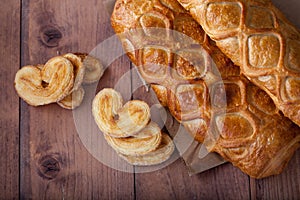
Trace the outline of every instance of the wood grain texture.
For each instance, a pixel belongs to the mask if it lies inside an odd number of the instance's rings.
[[[88,1],[76,0],[26,0],[20,1],[13,0],[2,2],[0,9],[0,49],[1,53],[0,76],[1,105],[0,114],[0,126],[1,130],[0,139],[0,199],[147,199],[300,199],[300,151],[298,150],[282,174],[260,180],[251,179],[229,163],[196,175],[189,177],[183,160],[179,159],[166,167],[153,172],[132,174],[118,171],[103,164],[96,159],[87,151],[77,133],[72,112],[61,108],[55,104],[36,108],[29,106],[21,100],[19,105],[19,99],[13,87],[13,82],[16,71],[23,65],[43,63],[58,53],[75,52],[89,52],[98,44],[114,34],[110,24],[108,12],[104,10],[103,1],[95,0]],[[105,87],[114,87],[122,76],[124,82],[117,89],[123,94],[129,94],[129,100],[139,77],[129,72],[130,62],[126,56],[122,56],[110,65],[98,85],[97,91]],[[291,20],[299,26],[299,19],[293,15],[289,15],[289,11],[295,12],[297,0],[286,2],[278,0],[277,5],[284,6],[284,11]],[[133,93],[132,98],[145,100],[151,103],[151,98],[145,88],[141,87]],[[103,151],[103,147],[97,146],[98,151]],[[178,127],[174,125],[172,131],[176,131]]]
[[[275,176],[270,177],[260,180],[251,180],[256,184],[251,184],[252,194],[253,199],[294,199],[296,200],[300,198],[300,173],[299,169],[300,163],[300,151],[298,150],[291,160],[288,165],[285,169],[282,174]]]
[[[7,199],[17,199],[19,196],[19,99],[14,89],[14,73],[20,68],[20,10],[21,6],[19,1],[15,0],[1,3],[0,12],[0,22],[1,26],[0,31],[0,53],[1,57],[0,68],[0,89],[1,93],[0,102],[0,156],[0,198]]]
[[[21,157],[21,198],[30,199],[132,199],[134,194],[133,175],[117,171],[106,166],[97,160],[86,150],[78,136],[73,117],[72,111],[62,109],[56,104],[40,107],[31,107],[22,102],[21,139],[21,148],[23,149]],[[113,33],[109,23],[109,16],[104,12],[99,12],[103,6],[101,1],[93,1],[69,0],[65,1],[51,0],[23,1],[23,24],[22,65],[42,63],[59,53],[76,52],[90,52],[95,46]],[[114,75],[121,74],[130,68],[129,63],[123,62],[115,62]],[[109,85],[114,85],[113,80],[108,78],[104,82]]]
[[[227,164],[197,175],[189,176],[182,160],[177,160],[175,163],[161,170],[145,174],[136,174],[136,195],[137,199],[249,199],[249,186],[248,177],[244,175],[237,169]]]

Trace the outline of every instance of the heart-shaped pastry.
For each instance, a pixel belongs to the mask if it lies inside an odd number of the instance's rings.
[[[80,105],[82,103],[84,96],[85,91],[84,90],[82,87],[79,87],[78,89],[74,91],[63,99],[60,101],[56,103],[63,108],[68,109],[74,109]]]
[[[172,140],[166,133],[162,133],[162,137],[160,145],[153,151],[146,154],[142,156],[138,156],[126,155],[120,153],[119,156],[129,163],[133,165],[144,166],[154,165],[162,163],[170,158],[170,157],[173,153],[175,149],[175,148],[174,144]]]
[[[103,76],[104,72],[104,68],[100,61],[96,58],[87,54],[83,53],[75,53],[75,55],[81,58],[81,62],[82,62],[85,68],[85,74],[83,80],[84,83],[86,84],[90,84],[96,82]]]
[[[85,66],[84,66],[82,61],[80,57],[76,55],[71,53],[66,53],[68,54],[64,54],[63,57],[66,58],[73,64],[74,68],[74,83],[73,87],[71,91],[72,92],[76,90],[78,90],[82,83],[85,75]]]
[[[112,89],[107,88],[99,92],[95,97],[93,101],[92,108],[93,115],[96,122],[100,130],[104,133],[112,137],[121,138],[133,136],[140,131],[147,125],[150,120],[150,108],[145,102],[137,100],[133,100],[128,102],[123,106],[123,100],[121,94],[116,91]]]
[[[21,69],[16,73],[15,80],[15,88],[19,96],[25,101],[29,104],[35,106],[43,105],[53,103],[59,101],[68,95],[73,86],[74,82],[74,75],[73,66],[71,62],[67,59],[61,56],[58,56],[51,59],[46,63],[42,69],[38,67],[32,66],[26,66]]]
[[[141,137],[135,137],[119,138],[115,138],[105,134],[105,138],[109,145],[117,152],[124,155],[133,156],[141,156],[153,151],[160,145],[162,136],[161,131],[157,124],[153,122],[151,122],[143,129],[137,133],[137,135],[141,135]]]

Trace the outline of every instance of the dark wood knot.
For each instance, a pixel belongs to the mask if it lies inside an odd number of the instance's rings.
[[[38,172],[40,176],[46,179],[50,180],[56,178],[61,169],[60,164],[60,163],[57,159],[50,155],[49,155],[42,157],[39,162],[39,168]]]
[[[48,47],[56,47],[60,44],[59,43],[63,36],[61,32],[57,27],[50,25],[48,26],[42,27],[40,31],[40,37],[43,44]]]

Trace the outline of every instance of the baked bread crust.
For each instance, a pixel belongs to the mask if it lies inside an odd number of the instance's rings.
[[[262,90],[248,81],[244,76],[240,76],[239,67],[235,66],[216,46],[206,35],[199,25],[175,0],[117,0],[111,19],[112,25],[116,33],[120,34],[120,39],[127,54],[133,63],[138,66],[139,72],[148,83],[152,84],[155,92],[162,104],[168,108],[173,116],[186,127],[189,132],[200,142],[204,142],[209,151],[215,151],[246,173],[255,178],[260,178],[280,173],[299,145],[300,139],[300,128],[280,113],[269,96]],[[180,43],[181,35],[177,35],[170,31],[172,29],[189,36],[202,46],[189,46],[188,42]],[[223,80],[216,73],[213,68],[214,62]],[[161,31],[156,32],[150,27],[162,28]],[[226,102],[222,96],[226,96]]]
[[[272,3],[270,0],[230,0],[226,1],[214,0],[178,0],[190,13],[212,39],[216,41],[217,46],[237,65],[241,67],[241,72],[249,78],[255,84],[268,93],[276,105],[283,113],[300,126],[300,33],[283,15]]]

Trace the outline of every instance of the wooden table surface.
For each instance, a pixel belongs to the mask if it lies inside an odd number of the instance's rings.
[[[95,46],[114,34],[109,21],[109,15],[101,0],[11,0],[7,1],[1,0],[0,15],[0,52],[1,57],[0,72],[1,103],[0,142],[0,199],[149,199],[300,199],[300,151],[298,150],[287,167],[281,175],[258,180],[250,178],[239,170],[228,163],[194,176],[189,176],[184,162],[180,158],[170,165],[157,171],[139,174],[122,172],[108,167],[97,160],[86,150],[77,134],[72,112],[61,108],[55,104],[39,107],[31,107],[18,98],[13,86],[14,76],[18,69],[23,65],[43,63],[58,53],[77,52],[90,52]],[[124,55],[108,67],[102,80],[101,87],[110,87],[115,84],[118,79],[132,67],[128,59]],[[298,10],[292,5],[296,0],[286,2],[282,0],[288,14],[289,9]],[[133,94],[133,99],[143,98],[143,88]],[[135,82],[133,77],[129,84]]]

